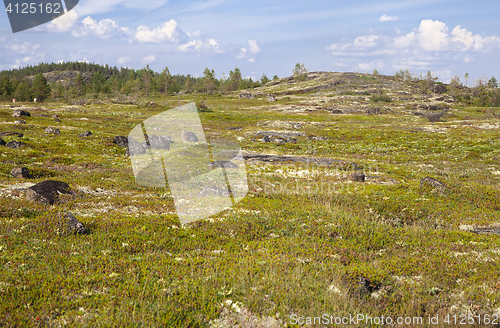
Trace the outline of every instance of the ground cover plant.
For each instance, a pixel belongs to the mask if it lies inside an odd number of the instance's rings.
[[[500,316],[500,218],[500,122],[497,107],[477,107],[446,93],[436,93],[427,84],[388,76],[353,73],[302,72],[301,78],[283,78],[245,92],[256,96],[240,99],[239,93],[215,94],[151,95],[129,105],[102,99],[93,104],[72,105],[62,102],[2,104],[0,108],[0,132],[20,132],[24,136],[2,135],[3,141],[20,140],[27,145],[16,149],[0,146],[0,326],[93,327],[267,327],[302,326],[292,318],[331,315],[338,317],[360,314],[423,319],[421,326],[414,321],[395,326],[450,327],[453,323],[442,321],[447,316],[474,315],[474,327],[492,326],[494,316]],[[207,139],[235,139],[245,152],[249,191],[247,197],[235,206],[209,218],[180,226],[169,189],[137,186],[126,151],[112,142],[114,136],[127,134],[141,121],[164,111],[190,102],[196,102]],[[69,196],[62,195],[54,206],[26,201],[24,192],[11,186],[29,181],[35,183],[50,179],[67,182],[75,193]],[[63,212],[70,211],[91,231],[86,235],[66,234],[59,224]],[[418,113],[421,105],[447,105],[448,111],[435,123]],[[251,154],[333,159],[331,166],[283,157],[276,161],[265,161]],[[31,171],[33,179],[12,178],[10,169],[23,165]],[[13,109],[29,110],[25,125],[14,123]],[[421,182],[428,176],[446,186],[441,190]],[[364,172],[365,181],[352,181],[353,172]],[[60,129],[60,135],[43,133],[48,126]],[[428,317],[440,316],[439,325],[429,324]],[[87,129],[93,133],[86,138],[78,136]],[[356,326],[367,327],[378,325],[362,322]],[[309,326],[328,326],[323,321]],[[268,101],[268,95],[275,95],[276,101]],[[61,122],[55,122],[51,115],[56,114]]]

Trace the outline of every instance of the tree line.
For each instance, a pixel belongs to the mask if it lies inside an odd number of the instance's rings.
[[[42,101],[49,99],[70,99],[87,95],[100,96],[132,95],[144,96],[176,93],[180,92],[189,93],[195,92],[218,93],[225,93],[233,91],[257,87],[272,80],[263,74],[260,80],[255,81],[251,78],[243,77],[238,67],[226,74],[222,73],[222,78],[217,79],[213,69],[206,68],[201,77],[180,74],[172,75],[167,67],[159,73],[154,71],[147,66],[138,70],[127,68],[120,68],[82,62],[65,62],[61,63],[42,63],[38,65],[0,72],[0,98],[5,101],[14,98],[19,101],[31,101],[35,98]],[[51,81],[46,73],[68,72],[69,71],[78,71],[77,77],[54,81]],[[273,80],[279,79],[275,74]]]

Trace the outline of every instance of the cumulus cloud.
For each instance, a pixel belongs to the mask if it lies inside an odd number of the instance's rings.
[[[178,42],[180,37],[182,33],[177,27],[177,23],[173,18],[169,21],[164,23],[159,27],[155,28],[151,30],[147,27],[141,25],[137,29],[135,36],[136,40],[142,43],[159,43],[174,42]]]
[[[401,19],[400,18],[396,16],[388,16],[384,14],[385,15],[382,15],[379,19],[380,22],[397,21]]]
[[[374,68],[379,69],[385,68],[419,70],[432,70],[433,66],[440,67],[443,74],[452,70],[452,62],[473,62],[475,54],[482,54],[500,48],[500,38],[494,35],[489,36],[474,34],[459,25],[450,30],[443,21],[426,19],[420,22],[419,26],[406,33],[399,31],[393,35],[386,35],[373,33],[356,37],[352,40],[343,40],[325,47],[335,56],[336,66],[347,64],[352,69],[366,71]],[[448,67],[444,70],[443,65]],[[239,54],[244,57],[244,53]]]
[[[18,41],[20,40],[14,39],[13,41],[6,43],[3,47],[9,50],[19,54],[26,54],[33,51],[34,50],[38,49],[40,45],[39,44],[33,45],[30,43],[25,41],[23,42]]]
[[[260,52],[260,47],[258,45],[256,40],[248,40],[249,48],[249,50],[251,54],[256,54]]]
[[[257,42],[258,41],[249,39],[248,42],[248,49],[244,47],[240,48],[240,53],[235,57],[239,59],[248,58],[246,62],[255,62],[255,57],[251,55],[259,54],[260,50],[261,50],[257,43]]]
[[[49,31],[56,32],[67,32],[73,27],[80,16],[79,15],[75,10],[70,10],[70,11],[63,15],[53,20],[48,24],[47,23],[47,28]]]
[[[142,63],[144,64],[148,64],[152,63],[156,61],[156,57],[154,55],[150,55],[142,58]]]
[[[129,28],[120,28],[117,23],[110,19],[103,19],[98,22],[89,16],[85,17],[81,23],[72,31],[72,35],[76,37],[81,37],[88,36],[95,37],[103,39],[107,39],[113,37],[124,36],[129,33]]]
[[[178,47],[178,50],[182,51],[197,50],[201,49],[202,45],[203,47],[203,42],[200,40],[192,40]]]

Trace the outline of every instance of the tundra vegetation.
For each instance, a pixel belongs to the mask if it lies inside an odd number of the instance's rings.
[[[3,141],[19,140],[26,144],[16,150],[0,145],[0,325],[10,327],[38,326],[57,327],[223,327],[227,326],[256,327],[295,326],[290,316],[317,317],[327,314],[339,317],[359,315],[424,318],[422,326],[451,327],[442,320],[447,316],[474,314],[475,326],[488,326],[483,319],[500,315],[500,188],[500,147],[499,92],[495,79],[477,81],[473,87],[463,86],[457,76],[443,91],[434,78],[401,71],[394,75],[298,71],[299,75],[265,81],[251,89],[236,69],[221,83],[208,68],[201,79],[172,77],[166,69],[160,75],[146,69],[141,72],[119,71],[136,77],[128,81],[102,73],[79,72],[67,87],[51,82],[51,96],[43,104],[11,101],[11,91],[32,89],[29,80],[5,73],[2,82],[5,98],[0,107],[0,132],[21,132],[2,136]],[[113,136],[125,135],[142,120],[189,102],[197,102],[207,139],[236,139],[245,152],[249,192],[239,204],[212,217],[180,226],[169,189],[140,187],[135,182],[126,149],[113,144]],[[60,196],[54,206],[28,202],[20,183],[49,180],[66,181],[74,193]],[[66,233],[58,222],[68,210],[90,231],[83,235]],[[29,168],[32,179],[12,178],[10,169],[21,166]],[[330,166],[289,160],[283,157],[332,159]],[[14,123],[14,109],[30,111],[25,124]],[[274,155],[281,160],[267,162],[255,154]],[[427,317],[440,315],[439,325],[428,325]],[[354,171],[365,174],[358,182],[349,178]],[[60,134],[44,134],[46,127],[59,128]],[[444,111],[433,123],[427,115]],[[88,129],[92,135],[78,137]]]

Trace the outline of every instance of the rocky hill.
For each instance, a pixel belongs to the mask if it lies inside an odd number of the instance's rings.
[[[83,80],[86,84],[90,83],[94,73],[90,72],[82,73],[78,71],[74,70],[67,70],[65,71],[56,71],[45,73],[43,74],[49,84],[51,85],[58,82],[62,83],[65,87],[70,86],[75,86],[74,82],[78,74],[81,73]],[[31,76],[27,79],[32,83],[34,79],[34,76]]]

